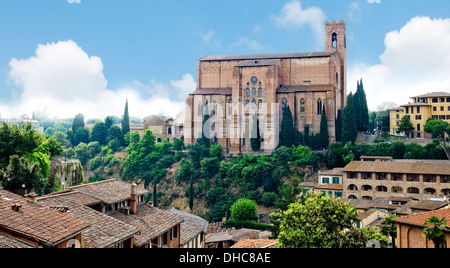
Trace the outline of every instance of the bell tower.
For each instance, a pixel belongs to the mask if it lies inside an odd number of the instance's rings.
[[[347,69],[346,56],[347,52],[346,41],[346,25],[345,21],[341,19],[339,23],[334,20],[330,23],[327,19],[325,22],[325,51],[334,53],[337,52],[339,56],[340,60],[340,68],[338,67],[336,71],[336,86],[337,84],[336,100],[340,100],[337,104],[337,109],[341,109],[345,108],[346,104],[347,95],[346,91],[347,85]]]

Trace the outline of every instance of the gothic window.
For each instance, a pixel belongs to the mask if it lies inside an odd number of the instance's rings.
[[[305,105],[306,107],[305,101],[306,100],[302,99],[300,101],[300,116],[306,116],[306,109]]]
[[[258,109],[261,110],[262,110],[262,106],[263,102],[264,101],[260,100],[258,102]]]
[[[321,116],[322,115],[323,105],[322,100],[320,99],[318,99],[317,104],[317,115]]]
[[[263,97],[263,92],[262,88],[259,88],[258,91],[258,97],[261,98]]]
[[[284,110],[287,106],[287,101],[284,97],[282,100],[282,112],[283,114]]]
[[[256,108],[256,100],[252,100],[252,109],[255,110]]]
[[[202,116],[202,105],[200,101],[198,104],[198,116]]]
[[[228,115],[232,115],[232,99],[230,98],[228,102],[228,106],[227,104],[228,108],[227,106],[228,111]]]
[[[255,98],[256,96],[256,88],[252,88],[252,97]]]
[[[246,90],[246,97],[249,98],[250,96],[250,90],[248,87]]]
[[[246,100],[245,110],[246,108],[247,110],[251,107],[249,107],[250,105],[250,101],[248,100]]]

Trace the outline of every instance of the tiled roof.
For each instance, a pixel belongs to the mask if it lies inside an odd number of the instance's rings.
[[[251,60],[246,60],[238,64],[237,67],[258,67],[267,66],[271,66],[275,64],[281,60],[279,59],[255,59]]]
[[[240,241],[231,247],[232,248],[262,248],[260,249],[269,248],[273,248],[277,245],[279,244],[278,240],[242,240]]]
[[[332,86],[330,85],[284,85],[282,86],[277,88],[276,92],[279,93],[284,93],[303,92],[307,92],[328,91],[332,90]]]
[[[67,208],[66,213],[72,217],[87,222],[92,227],[82,233],[82,248],[108,248],[139,233],[137,228],[85,206],[84,205],[72,200],[70,195],[67,196],[57,196],[45,198],[38,201],[41,204],[54,209],[58,207],[62,207]]]
[[[0,248],[35,248],[34,246],[26,243],[15,238],[9,237],[2,234],[0,234]]]
[[[393,160],[389,162],[378,162],[354,161],[350,163],[344,168],[344,172],[372,172],[391,173],[414,174],[423,174],[446,175],[450,175],[450,161],[444,160]]]
[[[335,169],[324,171],[319,171],[319,175],[331,175],[342,176],[343,174],[343,169],[345,168],[333,168]]]
[[[298,58],[328,57],[334,53],[330,52],[294,52],[292,53],[279,53],[257,54],[231,55],[224,55],[206,56],[200,59],[200,61],[223,61],[244,60],[251,60],[274,59]]]
[[[168,211],[180,216],[183,220],[180,227],[180,231],[181,235],[180,240],[180,246],[183,246],[189,242],[202,233],[207,233],[209,224],[206,220],[198,216],[184,212],[178,210],[173,208]]]
[[[101,203],[101,200],[100,200],[96,198],[80,192],[70,191],[61,191],[63,192],[59,192],[40,197],[37,198],[39,201],[47,199],[58,200],[58,199],[67,200],[71,200],[79,204],[81,204],[87,206]]]
[[[427,210],[436,210],[444,207],[449,205],[447,201],[441,201],[425,200],[421,200],[410,207],[414,209]]]
[[[431,92],[433,93],[429,93],[417,96],[411,97],[412,98],[423,98],[440,97],[450,97],[450,93],[444,92]]]
[[[189,94],[192,95],[232,95],[232,88],[214,88],[212,89],[198,89],[191,93]]]
[[[161,235],[182,222],[183,219],[179,216],[173,213],[156,208],[150,206],[146,204],[141,204],[137,206],[137,213],[128,215],[124,213],[120,212],[115,212],[110,215],[115,218],[128,224],[133,226],[139,230],[141,234],[136,236],[134,244],[139,247],[149,242],[153,239]]]
[[[68,188],[71,190],[82,193],[100,200],[104,203],[109,204],[117,203],[126,200],[130,199],[131,187],[131,183],[126,182],[119,179],[112,179],[93,183],[85,184]],[[142,195],[148,193],[148,191],[137,187],[137,195]]]
[[[393,219],[394,222],[411,225],[422,227],[425,222],[430,218],[434,216],[439,218],[440,219],[445,218],[448,225],[450,222],[450,208],[446,208],[448,209],[443,209],[417,214],[401,217],[400,217]]]
[[[63,241],[71,238],[90,227],[86,222],[73,218],[66,214],[60,213],[51,209],[26,200],[22,197],[6,191],[1,190],[0,193],[0,228],[31,239],[48,246],[54,246]],[[12,205],[17,205],[21,206],[21,212],[12,211]]]

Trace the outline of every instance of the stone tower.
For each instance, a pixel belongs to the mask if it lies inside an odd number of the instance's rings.
[[[336,52],[340,55],[341,63],[340,70],[337,70],[336,82],[339,90],[344,92],[338,92],[344,94],[336,94],[341,97],[341,101],[342,107],[346,107],[347,85],[347,75],[346,56],[347,52],[346,41],[346,25],[345,21],[341,19],[338,24],[334,19],[331,24],[327,19],[325,22],[325,51],[330,52]]]

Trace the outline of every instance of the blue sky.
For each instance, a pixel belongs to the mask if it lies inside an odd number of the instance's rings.
[[[205,55],[319,51],[324,50],[323,31],[324,20],[343,19],[347,22],[348,58],[348,90],[356,89],[356,79],[362,78],[368,95],[370,107],[373,111],[383,105],[405,104],[412,95],[433,91],[450,91],[448,46],[450,42],[450,1],[384,0],[312,0],[285,1],[263,0],[228,1],[198,0],[5,0],[0,2],[0,111],[1,117],[15,117],[38,110],[46,112],[51,117],[72,117],[78,113],[84,113],[87,118],[102,118],[110,114],[121,115],[126,98],[130,100],[130,114],[140,117],[161,113],[173,116],[184,110],[184,102],[189,92],[195,88],[197,60]]]

